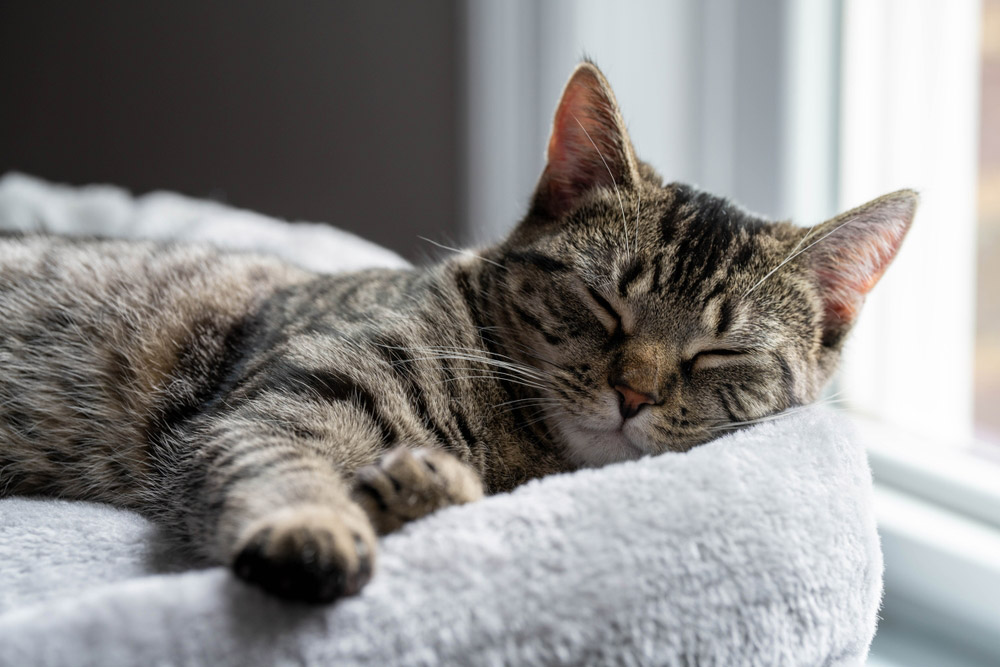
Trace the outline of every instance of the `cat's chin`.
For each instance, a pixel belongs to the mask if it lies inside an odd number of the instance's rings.
[[[631,439],[619,429],[594,429],[578,424],[564,422],[558,424],[557,430],[570,457],[576,464],[589,467],[599,466],[622,461],[637,459],[653,453]]]

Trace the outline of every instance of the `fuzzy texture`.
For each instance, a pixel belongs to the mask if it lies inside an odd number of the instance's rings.
[[[728,436],[694,450],[551,477],[477,503],[444,510],[383,539],[379,573],[361,595],[322,609],[282,604],[230,578],[223,568],[176,574],[186,563],[165,551],[154,526],[132,513],[97,505],[11,498],[0,502],[0,665],[271,665],[581,664],[760,666],[862,665],[874,630],[882,567],[871,502],[871,483],[863,449],[843,417],[822,408],[811,408]]]
[[[405,260],[389,250],[326,224],[302,222],[290,223],[247,210],[238,209],[215,202],[190,198],[171,192],[157,192],[135,197],[120,188],[108,185],[90,185],[78,188],[54,184],[23,174],[11,172],[0,177],[0,220],[3,232],[41,233],[79,237],[105,237],[169,242],[181,240],[192,243],[203,243],[235,251],[267,253],[287,260],[302,268],[324,273],[353,271],[372,267],[405,268],[410,266]]]
[[[573,73],[555,115],[548,162],[528,213],[507,240],[424,268],[378,269],[324,276],[265,256],[227,253],[201,246],[30,236],[0,242],[0,493],[39,494],[112,503],[139,511],[170,530],[175,542],[210,563],[230,564],[237,575],[283,597],[320,602],[359,592],[375,568],[376,532],[388,532],[448,505],[465,503],[552,473],[689,448],[814,399],[830,377],[860,304],[898,249],[917,203],[912,191],[894,193],[811,229],[769,221],[715,196],[663,180],[636,157],[610,87],[596,67],[586,62]]]

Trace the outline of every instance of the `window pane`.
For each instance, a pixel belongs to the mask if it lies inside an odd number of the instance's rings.
[[[975,417],[978,435],[980,439],[1000,444],[1000,0],[983,0],[981,126],[979,164],[980,172],[978,198],[979,204],[976,349],[975,390]]]

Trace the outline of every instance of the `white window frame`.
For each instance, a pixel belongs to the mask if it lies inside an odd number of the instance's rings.
[[[978,0],[846,0],[844,5],[839,208],[846,209],[893,190],[906,187],[918,189],[922,200],[913,226],[894,264],[871,295],[848,343],[841,374],[841,387],[851,407],[902,429],[915,431],[943,445],[963,447],[973,440],[973,390],[976,204],[979,89],[979,33],[981,9]]]
[[[960,664],[994,664],[1000,660],[1000,483],[1000,467],[969,452],[974,437],[973,402],[976,207],[981,3],[977,0],[843,0],[839,176],[839,209],[849,208],[888,191],[909,186],[920,191],[922,202],[912,229],[892,267],[870,297],[846,350],[838,385],[849,407],[869,417],[858,421],[867,439],[876,486],[876,509],[886,566],[882,620],[874,648],[905,664]]]

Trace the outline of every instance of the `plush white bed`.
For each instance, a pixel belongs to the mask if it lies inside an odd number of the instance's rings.
[[[471,505],[447,509],[382,540],[378,573],[362,594],[327,607],[300,606],[275,600],[237,581],[223,567],[193,571],[163,547],[155,527],[134,514],[99,505],[43,499],[0,498],[0,665],[171,665],[610,664],[643,665],[853,665],[863,663],[874,631],[881,590],[882,561],[871,504],[871,480],[864,449],[844,416],[823,408],[807,408],[725,437],[691,451],[547,478]],[[376,265],[405,266],[398,256],[343,232],[319,225],[290,224],[215,204],[163,193],[136,198],[113,187],[64,188],[16,174],[0,178],[0,228],[136,237],[208,240],[229,247],[270,251],[314,269],[332,271]]]

